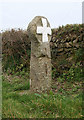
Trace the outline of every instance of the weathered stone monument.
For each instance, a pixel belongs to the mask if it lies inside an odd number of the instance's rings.
[[[39,92],[49,90],[51,86],[51,58],[50,45],[49,43],[51,39],[51,30],[50,25],[47,19],[47,18],[40,16],[36,16],[30,23],[28,27],[28,32],[29,38],[31,41],[31,52],[30,69],[30,76],[31,90]]]

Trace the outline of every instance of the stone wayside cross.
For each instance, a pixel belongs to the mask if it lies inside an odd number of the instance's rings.
[[[27,30],[28,30],[29,40],[30,38],[31,44],[31,52],[30,69],[30,79],[31,87],[30,85],[31,90],[37,92],[35,91],[39,92],[46,91],[50,89],[51,85],[51,58],[50,45],[49,43],[51,39],[51,30],[50,25],[47,19],[47,18],[40,16],[36,16],[30,23]]]

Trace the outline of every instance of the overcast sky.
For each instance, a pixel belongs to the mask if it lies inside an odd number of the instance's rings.
[[[70,0],[65,1],[61,0],[30,0],[0,0],[0,30],[2,30],[14,28],[18,28],[27,29],[27,27],[29,23],[35,16],[43,16],[47,17],[50,23],[51,27],[52,28],[56,28],[62,25],[71,24],[81,24],[82,22],[82,1],[84,0]]]

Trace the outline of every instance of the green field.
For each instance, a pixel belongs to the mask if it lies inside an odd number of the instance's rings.
[[[82,112],[83,112],[82,109],[82,87],[81,82],[63,82],[57,81],[55,86],[55,83],[52,83],[52,87],[50,91],[47,92],[49,93],[41,93],[43,94],[35,93],[31,93],[29,89],[30,85],[29,87],[28,76],[27,78],[28,73],[25,73],[25,75],[15,75],[17,74],[11,75],[3,74],[3,94],[2,113],[2,117],[5,118],[81,118],[83,117]]]

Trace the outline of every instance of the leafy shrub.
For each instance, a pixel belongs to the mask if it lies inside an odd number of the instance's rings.
[[[12,29],[13,30],[3,32],[2,35],[2,44],[3,42],[2,46],[3,60],[3,71],[7,71],[9,68],[10,70],[15,72],[24,69],[22,68],[27,68],[25,69],[29,68],[30,60],[31,49],[30,48],[30,42],[28,38],[27,32],[20,29],[16,30]]]

